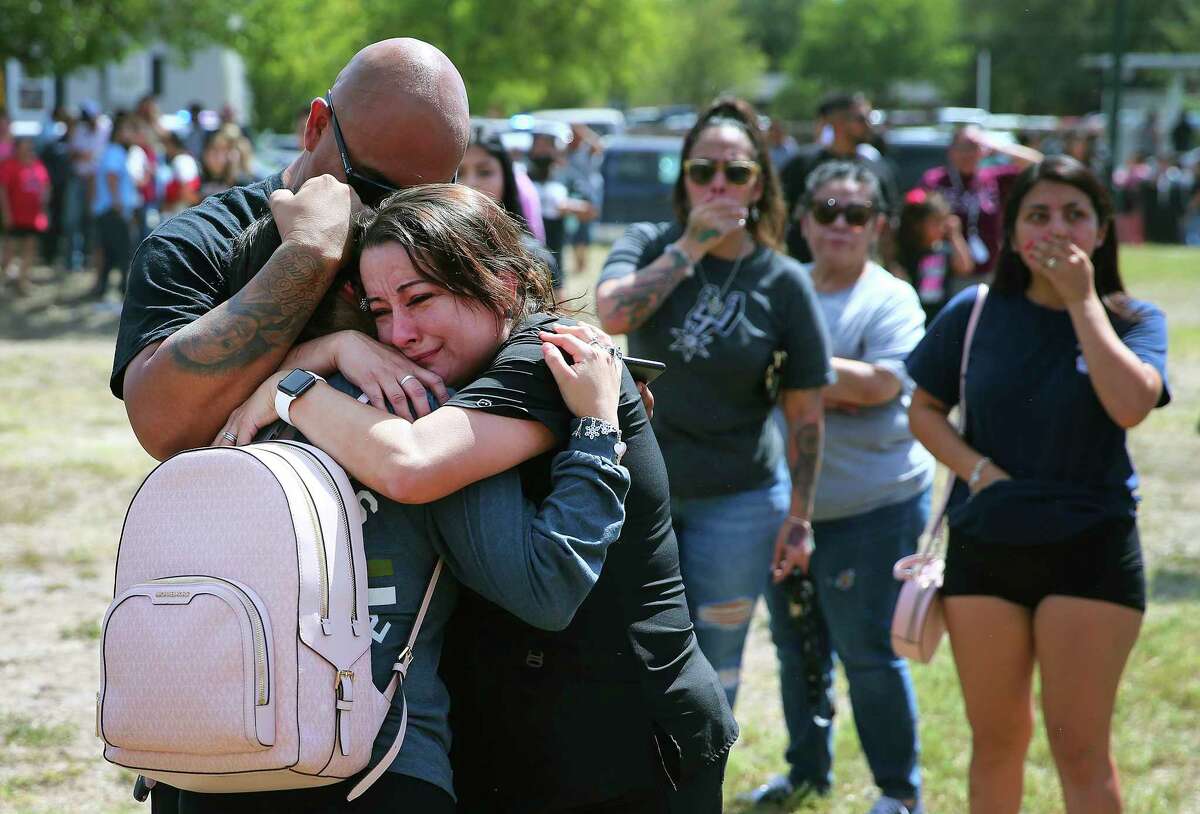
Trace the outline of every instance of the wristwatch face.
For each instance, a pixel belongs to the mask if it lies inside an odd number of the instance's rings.
[[[312,373],[301,369],[295,369],[282,380],[278,384],[279,391],[289,396],[295,397],[298,396],[310,387],[317,380]]]

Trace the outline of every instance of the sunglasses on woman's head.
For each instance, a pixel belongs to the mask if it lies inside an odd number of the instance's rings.
[[[708,159],[689,159],[682,164],[688,179],[693,183],[699,185],[706,185],[713,180],[718,169],[722,171],[727,182],[736,186],[742,186],[753,182],[760,171],[759,163],[749,160],[715,161]]]
[[[856,227],[866,225],[876,213],[873,204],[853,203],[842,205],[834,198],[830,198],[823,201],[816,202],[812,205],[811,212],[815,220],[821,225],[829,225],[835,222],[840,214],[844,217],[847,225]]]
[[[355,190],[364,205],[375,207],[385,198],[398,190],[399,188],[364,175],[353,169],[341,129],[333,106],[331,90],[324,96],[328,106],[336,144],[338,148],[347,184]]]

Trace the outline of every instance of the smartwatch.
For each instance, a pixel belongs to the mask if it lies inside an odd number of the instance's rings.
[[[323,377],[309,371],[297,368],[290,373],[282,380],[278,384],[275,396],[275,408],[279,418],[289,425],[294,426],[290,418],[289,412],[291,403],[310,389],[318,381],[326,381]]]

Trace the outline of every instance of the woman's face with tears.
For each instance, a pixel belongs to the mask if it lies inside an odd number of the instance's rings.
[[[410,361],[440,376],[448,386],[461,386],[481,370],[496,354],[504,338],[505,328],[502,320],[475,300],[452,293],[420,272],[402,245],[389,242],[365,248],[360,258],[360,272],[369,308],[381,341],[401,351]]]

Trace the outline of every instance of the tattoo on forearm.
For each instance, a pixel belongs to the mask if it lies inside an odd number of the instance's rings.
[[[611,315],[627,326],[626,330],[632,330],[641,326],[658,308],[679,282],[681,270],[687,266],[677,264],[678,256],[673,253],[668,253],[675,259],[669,264],[655,263],[635,273],[629,283],[615,291],[612,295]]]
[[[318,261],[304,253],[285,249],[276,252],[266,266],[239,292],[225,304],[225,308],[179,331],[171,344],[173,359],[182,367],[198,373],[220,374],[253,362],[276,349],[290,347],[324,293],[326,272]]]
[[[716,229],[710,227],[706,228],[702,228],[698,225],[692,225],[688,231],[690,236],[700,243],[704,243],[719,236],[720,232]]]
[[[812,420],[794,427],[791,434],[790,447],[791,476],[793,495],[799,497],[801,504],[811,507],[821,460],[823,428],[820,420]]]

